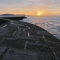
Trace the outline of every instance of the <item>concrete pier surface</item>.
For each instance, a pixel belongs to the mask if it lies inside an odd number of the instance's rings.
[[[7,23],[2,25],[0,25],[0,60],[60,60],[60,40],[59,40],[51,34],[45,30],[35,25],[29,23],[18,21],[15,20],[15,21],[12,20]]]

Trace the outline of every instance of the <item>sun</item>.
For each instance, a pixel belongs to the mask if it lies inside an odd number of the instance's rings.
[[[42,12],[37,12],[37,15],[40,16],[42,15]]]
[[[39,16],[41,16],[41,13],[39,12],[36,14]]]

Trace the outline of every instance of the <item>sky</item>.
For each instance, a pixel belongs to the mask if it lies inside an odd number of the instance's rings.
[[[38,12],[42,12],[41,15],[46,16],[47,15],[48,16],[52,15],[50,16],[55,15],[60,15],[60,0],[0,0],[0,14],[6,14],[4,13],[8,14],[6,13],[15,14],[19,14],[32,15],[37,15]]]

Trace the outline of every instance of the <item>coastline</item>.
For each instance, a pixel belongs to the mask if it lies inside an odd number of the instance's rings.
[[[8,56],[9,53],[8,53],[10,50],[12,54],[15,50],[15,53],[13,54],[17,53],[17,54],[19,56],[21,55],[19,54],[18,53],[20,53],[21,49],[23,51],[25,51],[24,54],[25,52],[30,51],[28,52],[34,51],[35,52],[34,55],[37,51],[37,54],[39,51],[38,58],[40,56],[41,58],[40,54],[43,54],[43,58],[45,54],[46,55],[47,55],[48,52],[49,56],[45,57],[46,58],[47,58],[47,59],[48,60],[49,58],[52,59],[50,58],[56,59],[59,58],[56,53],[58,53],[58,50],[60,53],[59,49],[60,51],[60,40],[59,40],[56,38],[51,34],[45,30],[37,26],[26,22],[16,21],[11,20],[8,25],[7,23],[7,26],[2,28],[0,28],[1,29],[3,30],[1,33],[2,33],[4,34],[0,34],[0,40],[1,38],[0,43],[0,48],[3,49],[3,52],[1,51],[3,53],[0,53],[2,57],[0,59],[5,60],[3,59],[8,59],[6,57],[7,55],[10,60],[11,58],[9,58],[13,56],[11,55]],[[15,58],[17,58],[17,56],[13,55],[16,57],[12,58],[12,60]],[[30,55],[35,58],[33,54],[33,56],[32,55]],[[11,51],[11,47],[13,50]],[[4,51],[6,53],[3,54]],[[50,52],[51,53],[51,57],[50,56]],[[16,51],[18,51],[18,50],[19,48],[19,52]],[[42,53],[40,52],[41,50],[42,52]],[[28,56],[30,54],[29,52]],[[20,59],[22,57],[18,58]],[[6,32],[2,32],[4,31],[5,31]],[[44,54],[45,51],[46,53]],[[23,54],[22,52],[21,54]],[[58,55],[60,55],[59,53]],[[47,57],[49,57],[48,59]]]

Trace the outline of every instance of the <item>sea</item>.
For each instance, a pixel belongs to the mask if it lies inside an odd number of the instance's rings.
[[[55,36],[57,38],[60,40],[60,16],[25,16],[28,18],[21,20],[25,22],[26,22],[37,25],[38,26],[44,29]]]

